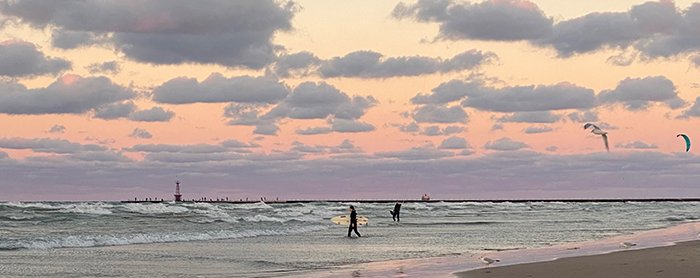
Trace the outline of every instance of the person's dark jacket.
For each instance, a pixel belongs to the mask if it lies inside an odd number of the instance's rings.
[[[357,221],[357,214],[355,210],[352,210],[350,214],[350,223],[355,223],[356,225]]]

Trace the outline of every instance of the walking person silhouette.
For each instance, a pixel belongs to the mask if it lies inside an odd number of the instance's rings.
[[[392,212],[391,210],[390,212],[394,221],[399,221],[400,223],[400,213],[401,203],[400,203],[397,201]]]
[[[357,229],[357,214],[355,209],[354,206],[351,205],[349,209],[350,209],[351,213],[350,214],[350,223],[348,231],[348,237],[351,237],[351,233],[354,229],[355,235],[356,233],[358,237],[362,237],[361,236]]]

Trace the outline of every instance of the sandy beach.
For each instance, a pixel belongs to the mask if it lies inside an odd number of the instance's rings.
[[[532,263],[499,267],[489,267],[465,272],[457,273],[457,277],[468,278],[479,278],[484,277],[495,278],[506,277],[510,278],[523,277],[551,278],[566,277],[573,278],[582,277],[614,277],[618,278],[667,277],[681,278],[686,277],[700,277],[700,241],[682,242],[671,246],[616,252],[607,254],[566,258],[546,262]]]
[[[432,258],[387,261],[345,266],[329,271],[306,273],[299,277],[466,277],[491,277],[495,278],[506,277],[587,277],[612,277],[616,278],[637,277],[699,277],[700,269],[700,240],[696,240],[700,231],[700,222],[689,222],[671,227],[583,242],[576,242],[540,248],[484,252]],[[481,255],[502,260],[490,266],[485,266],[479,259]],[[618,246],[622,242],[632,242],[637,245],[626,249]]]

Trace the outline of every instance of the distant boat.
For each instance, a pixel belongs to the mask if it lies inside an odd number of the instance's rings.
[[[425,194],[421,197],[422,202],[423,201],[430,201],[430,197],[427,193]]]

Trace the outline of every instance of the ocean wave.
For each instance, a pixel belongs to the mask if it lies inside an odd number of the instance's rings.
[[[62,208],[58,207],[48,203],[34,203],[14,202],[8,202],[3,204],[10,207],[23,208],[43,209],[48,210],[57,210]]]
[[[0,219],[3,219],[13,221],[21,221],[32,220],[36,217],[33,215],[7,215],[5,216],[0,216]]]
[[[672,216],[664,218],[664,221],[672,222],[676,222],[691,221],[700,219],[699,217],[687,216]]]
[[[103,215],[112,214],[113,212],[106,207],[99,204],[71,204],[66,206],[59,210],[59,212],[70,213],[90,214],[99,215]]]
[[[186,202],[184,203],[177,203],[179,204],[186,207],[197,208],[213,208],[216,206],[212,204],[204,202]]]
[[[285,220],[278,218],[258,214],[254,216],[250,216],[242,217],[241,219],[247,222],[274,222],[281,223],[286,222]]]
[[[120,235],[91,235],[69,236],[54,238],[41,238],[30,240],[24,240],[10,241],[0,240],[0,250],[37,249],[71,248],[82,247],[110,246],[140,244],[178,242],[200,241],[245,238],[265,236],[300,234],[328,229],[327,225],[318,225],[314,226],[289,228],[278,230],[256,230],[234,231],[223,230],[197,233],[158,233],[142,234]]]
[[[16,208],[46,210],[55,211],[61,213],[69,213],[92,214],[99,215],[110,214],[113,212],[109,209],[115,206],[103,202],[91,203],[38,203],[30,202],[32,203],[16,202],[5,203],[6,207],[7,206]]]
[[[209,219],[203,220],[199,219],[191,220],[191,222],[204,223],[210,223],[219,221],[223,222],[232,223],[238,223],[239,221],[234,217],[220,209],[213,207],[215,208],[207,209],[208,210],[196,209],[192,210],[192,212],[203,215]]]
[[[261,201],[256,203],[238,204],[234,205],[235,208],[250,209],[273,209],[273,207]]]
[[[146,204],[134,203],[128,203],[124,204],[123,208],[128,211],[131,212],[143,214],[163,214],[182,213],[190,211],[188,208],[177,205],[168,205],[161,203]]]

